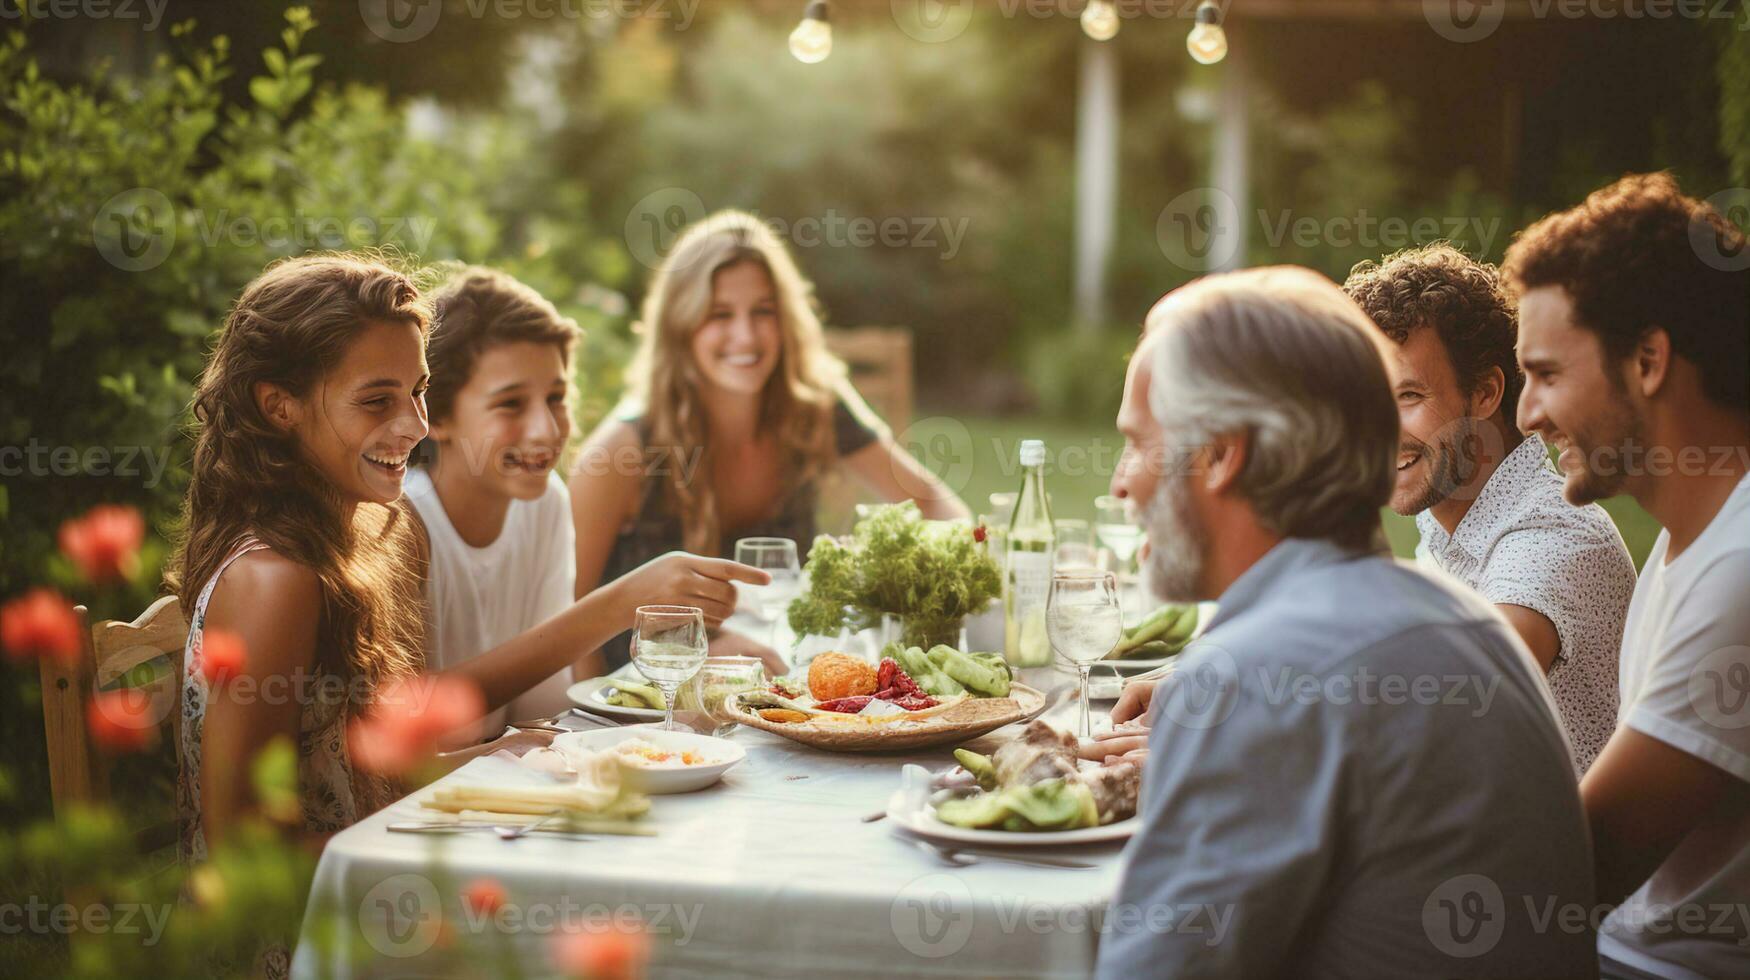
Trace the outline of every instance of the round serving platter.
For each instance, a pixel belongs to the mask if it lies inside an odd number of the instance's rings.
[[[865,722],[848,715],[845,721],[784,723],[768,721],[735,701],[725,705],[737,723],[781,736],[812,747],[839,752],[877,752],[907,750],[965,741],[1033,716],[1045,708],[1045,694],[1033,688],[1018,683],[1012,684],[1008,698],[969,698],[943,712],[922,719],[890,722]]]

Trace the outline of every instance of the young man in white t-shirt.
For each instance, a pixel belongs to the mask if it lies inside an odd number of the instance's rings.
[[[1547,217],[1525,231],[1509,251],[1503,272],[1519,297],[1519,358],[1527,377],[1518,423],[1558,447],[1568,502],[1581,505],[1621,492],[1632,496],[1665,527],[1641,571],[1628,614],[1621,657],[1619,726],[1580,785],[1593,837],[1600,901],[1616,905],[1600,931],[1601,966],[1605,977],[1750,977],[1750,476],[1750,256],[1743,234],[1707,203],[1682,195],[1668,174],[1630,176],[1593,194],[1579,207]]]
[[[440,669],[468,660],[551,618],[574,602],[574,535],[567,490],[554,471],[570,434],[569,366],[579,328],[530,287],[497,270],[472,267],[459,271],[434,297],[433,331],[428,346],[430,446],[421,446],[426,465],[408,472],[405,491],[424,527],[429,559],[425,577],[428,667]],[[692,579],[722,577],[734,563],[677,554],[660,557],[631,573],[644,602],[698,604]],[[593,676],[600,668],[581,650],[578,661],[482,719],[479,736],[497,735],[506,722],[554,715],[570,705],[565,692],[575,676]],[[718,620],[727,610],[711,608],[707,614]]]

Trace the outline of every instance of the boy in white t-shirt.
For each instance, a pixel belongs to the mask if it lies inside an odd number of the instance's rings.
[[[1519,295],[1519,357],[1527,378],[1518,423],[1559,448],[1567,501],[1580,505],[1619,493],[1630,494],[1665,527],[1643,566],[1628,612],[1621,657],[1619,725],[1580,786],[1593,838],[1599,898],[1615,906],[1599,932],[1602,973],[1608,977],[1750,977],[1750,450],[1750,257],[1744,235],[1706,202],[1683,196],[1666,173],[1625,178],[1527,229],[1509,251],[1503,273]]]
[[[429,562],[425,577],[428,668],[443,669],[474,657],[551,618],[572,603],[575,572],[574,536],[567,490],[554,471],[571,432],[569,366],[579,328],[533,289],[496,270],[472,267],[461,270],[432,297],[435,309],[427,356],[431,376],[426,398],[431,433],[420,454],[426,465],[408,473],[404,491],[424,526]],[[576,662],[482,719],[477,735],[495,736],[507,722],[552,715],[569,707],[566,690],[572,680],[601,672],[585,650]],[[697,577],[721,578],[730,564],[675,553],[656,559],[634,573],[647,603],[687,601]]]

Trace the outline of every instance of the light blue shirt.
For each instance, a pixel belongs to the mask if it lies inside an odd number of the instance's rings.
[[[1156,692],[1141,809],[1142,827],[1128,845],[1119,893],[1107,915],[1097,963],[1100,978],[1592,976],[1597,968],[1592,927],[1594,884],[1589,844],[1569,751],[1540,671],[1508,624],[1483,600],[1410,565],[1312,540],[1290,539],[1272,549],[1221,596],[1219,614]]]

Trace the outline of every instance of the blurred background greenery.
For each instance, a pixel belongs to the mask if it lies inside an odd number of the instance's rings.
[[[1124,360],[1152,301],[1202,271],[1173,260],[1159,227],[1173,200],[1209,182],[1224,73],[1242,70],[1250,235],[1243,263],[1301,262],[1340,280],[1355,261],[1435,237],[1453,237],[1479,258],[1499,260],[1516,228],[1627,171],[1668,168],[1699,196],[1750,187],[1750,42],[1742,2],[1710,5],[1707,18],[1510,18],[1483,43],[1448,41],[1405,2],[1406,17],[1296,16],[1287,4],[1228,4],[1234,58],[1209,68],[1185,57],[1186,16],[1130,17],[1111,44],[1119,65],[1118,203],[1102,323],[1071,329],[1077,71],[1088,46],[1075,20],[1079,4],[973,3],[963,33],[929,44],[901,28],[900,3],[841,0],[830,59],[804,66],[784,46],[802,2],[503,3],[498,0],[431,0],[404,10],[441,12],[427,34],[398,43],[370,21],[374,0],[164,4],[159,24],[115,17],[18,16],[18,0],[0,0],[0,276],[0,447],[41,447],[40,462],[0,481],[0,599],[40,577],[60,521],[99,501],[138,503],[159,535],[170,535],[186,475],[185,402],[212,333],[238,289],[272,259],[317,248],[388,246],[413,265],[451,258],[502,266],[548,295],[590,331],[578,367],[583,430],[613,403],[652,258],[692,209],[747,208],[784,225],[901,218],[927,242],[792,242],[831,326],[904,326],[915,334],[918,418],[953,419],[972,455],[958,488],[978,511],[991,491],[1013,489],[1015,441],[1040,436],[1052,446],[1059,515],[1085,517],[1108,480]],[[6,704],[5,735],[27,769],[40,736],[32,704]],[[1631,503],[1611,502],[1638,561],[1657,530]],[[1433,232],[1399,239],[1354,230],[1384,218],[1434,218]],[[42,798],[22,792],[0,811],[41,812]],[[1388,517],[1393,545],[1413,548],[1413,527]],[[30,685],[8,684],[3,698],[29,698]],[[135,473],[112,473],[132,450]]]

